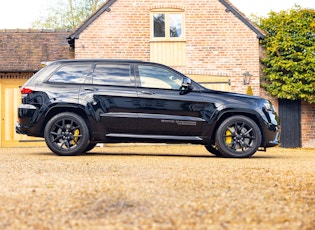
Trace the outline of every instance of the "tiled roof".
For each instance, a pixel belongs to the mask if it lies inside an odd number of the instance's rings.
[[[0,29],[0,72],[24,72],[28,71],[33,72],[38,71],[41,67],[41,61],[44,61],[60,59],[68,59],[73,58],[73,52],[70,48],[67,39],[72,32],[68,30],[47,30],[19,29]]]
[[[71,33],[72,31],[68,29],[18,29],[20,28],[14,29],[7,29],[3,28],[5,29],[0,29],[0,33]]]

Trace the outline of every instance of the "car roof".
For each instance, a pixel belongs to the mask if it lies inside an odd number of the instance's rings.
[[[61,59],[63,60],[47,61],[42,61],[41,64],[46,66],[51,64],[60,63],[74,63],[91,62],[107,62],[124,63],[142,63],[144,62],[140,60],[126,59]]]

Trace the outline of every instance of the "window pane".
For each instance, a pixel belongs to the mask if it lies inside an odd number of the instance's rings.
[[[153,25],[154,23],[154,37],[165,37],[165,14],[154,14],[153,17],[154,21]]]
[[[131,85],[130,78],[130,70],[129,65],[119,65],[103,64],[99,64],[98,66],[97,64],[93,73],[93,84],[108,85],[126,86],[130,86]]]
[[[170,14],[170,37],[181,37],[182,35],[182,15],[180,14]]]
[[[146,65],[141,65],[143,66],[139,66],[139,71],[141,86],[144,87],[152,88],[169,89],[176,89],[176,90],[180,89],[182,82],[182,77],[178,76],[174,73],[165,69],[159,67]]]
[[[54,82],[73,83],[83,83],[89,71],[91,65],[89,64],[83,65],[85,64],[80,65],[74,64],[76,65],[67,65],[60,68],[49,80],[49,82]]]

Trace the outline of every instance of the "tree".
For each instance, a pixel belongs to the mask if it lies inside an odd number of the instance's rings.
[[[93,13],[97,10],[100,5],[106,1],[104,0],[60,0],[53,5],[49,7],[47,15],[43,15],[31,25],[33,28],[42,29],[47,29],[51,28],[56,29],[74,29],[76,28]]]
[[[309,9],[303,9],[296,4],[292,9],[286,11],[282,11],[278,13],[271,11],[267,18],[259,18],[258,24],[260,28],[266,31],[267,35],[262,42],[266,49],[266,57],[261,60],[265,66],[264,73],[264,81],[262,85],[270,94],[279,98],[294,100],[302,99],[310,103],[315,103],[315,10]]]

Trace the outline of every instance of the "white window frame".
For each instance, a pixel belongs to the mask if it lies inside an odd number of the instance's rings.
[[[176,9],[155,9],[150,12],[150,37],[151,41],[186,41],[185,21],[185,16],[184,11]],[[170,37],[170,15],[172,14],[180,14],[182,17],[182,25],[181,31],[182,29],[182,35],[179,37]],[[165,16],[165,37],[154,37],[154,19],[153,19],[155,14],[164,14]]]

